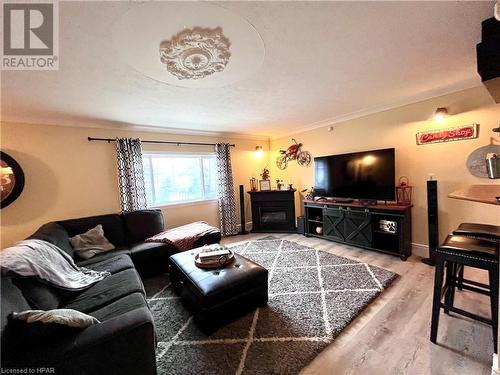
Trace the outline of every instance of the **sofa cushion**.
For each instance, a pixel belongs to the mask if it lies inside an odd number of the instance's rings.
[[[130,255],[130,251],[128,248],[122,247],[111,251],[99,254],[89,259],[84,260],[84,259],[79,258],[75,259],[75,262],[77,266],[82,267],[86,267],[91,264],[97,263],[101,261],[116,257],[117,256],[121,255],[125,255],[129,256]]]
[[[119,316],[135,309],[148,306],[145,298],[142,293],[132,293],[116,301],[106,305],[96,310],[92,311],[87,314],[93,316],[102,322],[115,317]]]
[[[87,262],[94,259],[92,258],[87,261],[84,261],[78,264],[81,267],[85,267],[97,271],[107,271],[113,274],[127,269],[131,269],[135,268],[129,255],[125,254],[120,254],[115,256],[105,259],[92,262]],[[81,264],[85,262],[87,264]]]
[[[105,278],[84,291],[77,296],[68,300],[61,308],[68,308],[77,310],[86,313],[98,309],[123,297],[132,293],[137,292],[144,294],[144,290],[142,282],[138,274],[135,269],[127,269]]]
[[[64,227],[59,224],[54,222],[50,222],[42,226],[33,234],[28,239],[34,239],[43,240],[48,242],[58,247],[64,251],[73,258],[74,253],[73,248],[70,243],[68,233]]]
[[[3,343],[4,337],[4,332],[8,322],[8,316],[13,312],[18,311],[22,311],[30,309],[30,307],[28,303],[24,297],[21,291],[12,281],[12,277],[2,277],[0,282],[1,294],[1,301],[0,305],[1,311],[1,337]],[[0,345],[3,349],[6,345]]]
[[[144,240],[161,232],[164,230],[164,223],[162,211],[158,209],[154,210],[141,210],[122,213],[123,215],[126,231],[127,241],[131,244],[144,241]]]
[[[5,339],[8,344],[2,345],[2,368],[29,368],[56,367],[57,363],[57,359],[62,357],[65,348],[69,346],[77,333],[83,330],[58,324],[45,324],[40,322],[28,323],[13,319],[9,316],[8,323],[5,329]],[[55,373],[59,373],[56,369]]]
[[[118,214],[110,214],[106,215],[103,215],[88,217],[59,221],[58,223],[64,227],[68,233],[69,237],[73,237],[76,235],[81,234],[95,227],[100,224],[102,225],[106,238],[116,247],[126,245],[125,230],[122,216]]]
[[[130,255],[136,268],[141,275],[147,275],[162,272],[166,272],[168,269],[169,256],[178,251],[175,247],[169,244],[159,243],[149,243],[141,242],[130,246]]]
[[[62,297],[61,291],[45,283],[37,277],[13,277],[13,283],[18,287],[29,304],[33,309],[48,310],[57,309],[61,303]],[[67,291],[66,291],[63,293],[72,293]]]
[[[107,320],[98,325],[90,326],[65,346],[66,350],[61,366],[55,369],[57,374],[90,375],[118,374],[123,375],[157,375],[157,370],[155,356],[155,337],[153,317],[148,307],[142,307]]]

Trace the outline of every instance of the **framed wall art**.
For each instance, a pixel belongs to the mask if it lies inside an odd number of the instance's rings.
[[[267,191],[271,190],[271,184],[270,180],[259,180],[259,186],[261,191]]]

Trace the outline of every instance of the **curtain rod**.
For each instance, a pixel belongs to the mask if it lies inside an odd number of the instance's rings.
[[[186,142],[164,141],[146,140],[141,140],[141,143],[147,143],[166,144],[170,144],[179,146],[182,145],[207,146],[216,146],[216,144],[214,143],[208,143]],[[109,138],[102,138],[88,137],[88,141],[105,141],[109,143],[115,141],[115,139]],[[235,147],[235,144],[231,144],[228,146]]]

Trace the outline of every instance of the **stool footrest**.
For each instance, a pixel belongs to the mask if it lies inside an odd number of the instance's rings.
[[[491,287],[487,284],[481,283],[473,280],[465,279],[465,278],[461,281],[471,285],[483,288],[489,290],[490,288]]]
[[[450,306],[445,304],[446,303],[441,303],[441,307],[447,310],[467,317],[480,322],[490,325],[492,325],[492,320],[467,311],[462,309]]]
[[[461,285],[459,286],[463,289],[471,291],[488,296],[492,295],[491,294],[491,291],[489,285],[484,284],[477,282],[465,279],[463,279]],[[459,284],[457,281],[456,285],[458,286]]]

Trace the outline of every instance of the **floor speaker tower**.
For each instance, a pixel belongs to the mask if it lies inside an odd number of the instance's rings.
[[[239,189],[240,209],[240,223],[241,227],[239,235],[240,234],[245,234],[247,233],[246,229],[245,216],[245,209],[244,190],[244,185],[239,185]]]
[[[297,233],[300,234],[305,235],[305,216],[301,216],[297,217]]]
[[[429,253],[429,257],[422,260],[425,264],[434,265],[435,263],[435,251],[439,244],[439,238],[438,215],[438,201],[437,180],[427,180],[427,200],[428,222],[428,233]]]

